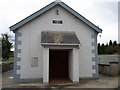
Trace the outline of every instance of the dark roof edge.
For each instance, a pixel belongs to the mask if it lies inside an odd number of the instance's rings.
[[[92,23],[84,17],[78,13],[70,7],[64,3],[62,2],[53,2],[43,8],[32,14],[19,22],[10,27],[10,31],[13,31],[25,24],[37,17],[44,13],[50,9],[57,5],[60,5],[61,6],[73,15],[79,19],[92,28],[99,33],[103,32],[102,31],[102,29],[101,29]]]
[[[63,44],[55,43],[41,43],[42,46],[75,46],[80,47],[80,44],[69,44],[61,43]]]

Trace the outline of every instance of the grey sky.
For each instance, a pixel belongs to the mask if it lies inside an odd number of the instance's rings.
[[[103,31],[103,33],[99,35],[102,37],[98,36],[98,42],[105,43],[107,43],[110,39],[114,41],[115,40],[119,41],[118,40],[118,0],[61,0],[64,2],[79,13],[96,25],[100,27]],[[42,8],[50,3],[54,1],[55,0],[0,0],[0,34],[3,33],[8,32],[12,34],[13,33],[9,31],[9,27],[14,24],[18,22],[31,14]]]

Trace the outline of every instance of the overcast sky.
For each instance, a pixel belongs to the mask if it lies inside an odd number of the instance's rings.
[[[100,27],[103,31],[99,36],[98,34],[98,42],[102,43],[106,43],[109,42],[110,39],[114,41],[115,40],[119,41],[118,40],[118,0],[61,0],[68,5],[76,11],[82,15],[96,25]],[[13,33],[9,31],[9,27],[14,24],[18,22],[26,17],[47,5],[54,1],[55,0],[0,0],[0,34],[2,33],[6,33],[6,32],[11,34]],[[101,34],[101,38],[100,36]]]

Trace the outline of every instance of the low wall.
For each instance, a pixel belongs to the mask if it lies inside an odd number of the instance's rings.
[[[0,64],[0,70],[1,68],[0,72],[5,72],[13,69],[13,63],[8,63],[4,64]]]
[[[118,76],[118,62],[111,62],[108,64],[99,64],[99,73],[112,76]]]
[[[118,61],[120,57],[120,55],[99,55],[99,63],[102,64],[109,64],[111,62],[118,62]]]

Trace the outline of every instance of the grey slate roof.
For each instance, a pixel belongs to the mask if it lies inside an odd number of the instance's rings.
[[[102,31],[101,29],[92,23],[84,17],[71,8],[69,6],[62,2],[53,2],[51,3],[45,7],[38,11],[27,17],[14,25],[10,27],[11,32],[12,31],[16,30],[20,27],[34,19],[43,14],[54,7],[58,5],[62,7],[70,13],[77,18],[82,21],[90,27],[99,33],[103,32]]]
[[[75,32],[68,32],[70,31],[66,32],[68,31],[64,32],[50,31],[43,31],[45,32],[41,32],[41,44],[44,45],[52,44],[56,45],[60,44],[64,44],[67,45],[65,44],[70,45],[79,45],[80,43],[77,37],[76,36]]]

